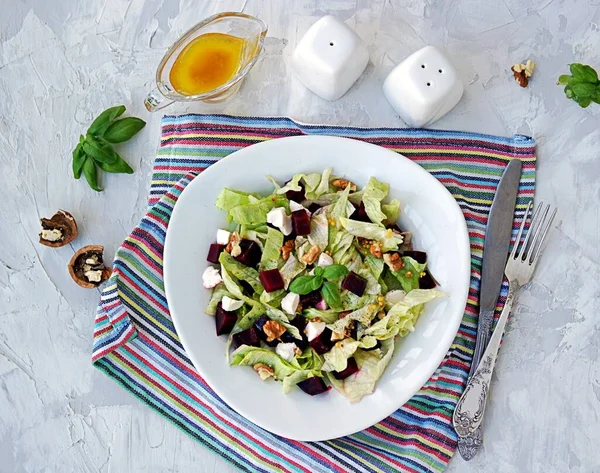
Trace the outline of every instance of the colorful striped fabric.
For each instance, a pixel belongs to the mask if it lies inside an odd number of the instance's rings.
[[[287,118],[246,118],[221,115],[164,116],[161,142],[153,173],[148,212],[117,252],[113,275],[104,289],[97,313],[93,353],[94,365],[200,442],[246,472],[300,472],[313,473],[336,472],[442,472],[455,452],[457,437],[451,426],[451,416],[465,383],[474,345],[483,238],[491,203],[504,167],[512,159],[521,159],[524,165],[518,201],[517,217],[521,217],[528,201],[533,197],[536,159],[534,140],[523,136],[507,138],[458,132],[384,128],[370,129],[299,124]],[[354,435],[326,442],[306,443],[288,440],[271,434],[254,425],[228,407],[197,374],[180,343],[169,315],[162,277],[162,253],[166,230],[173,207],[184,188],[200,172],[220,158],[240,148],[268,139],[301,134],[337,135],[375,143],[403,154],[422,166],[447,186],[463,210],[469,229],[472,251],[472,277],[468,302],[462,324],[447,356],[431,378],[409,402],[381,423]]]

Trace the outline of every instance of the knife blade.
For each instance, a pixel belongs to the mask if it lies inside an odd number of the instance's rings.
[[[480,294],[480,308],[478,322],[476,344],[469,377],[473,374],[490,339],[496,304],[501,289],[511,238],[513,218],[521,173],[522,164],[519,159],[512,159],[504,171],[498,186],[491,208],[485,233]]]

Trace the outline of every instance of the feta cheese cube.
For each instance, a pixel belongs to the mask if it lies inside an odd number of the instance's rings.
[[[312,321],[307,323],[304,331],[307,336],[309,342],[313,340],[319,336],[324,330],[327,325],[323,322],[314,322]]]
[[[277,207],[270,210],[267,215],[267,223],[271,224],[280,230],[286,236],[291,234],[292,230],[292,221],[291,217],[287,215],[285,209],[282,207]]]
[[[385,295],[385,299],[388,304],[393,305],[401,301],[406,296],[406,292],[402,290],[393,290],[389,292]]]
[[[289,207],[290,207],[290,211],[293,212],[300,210],[305,210],[309,211],[304,206],[292,200],[290,200]]]
[[[210,266],[207,267],[202,276],[203,283],[203,287],[207,289],[213,288],[223,281],[219,272],[216,268]]]
[[[238,301],[240,300],[233,299],[227,296],[224,296],[221,301],[221,305],[224,311],[230,312],[234,311],[238,309],[243,305],[243,301]]]
[[[220,245],[228,245],[231,234],[230,232],[222,229],[218,229],[217,231],[216,238],[216,243]]]
[[[290,315],[294,315],[296,311],[300,301],[300,295],[290,292],[282,299],[281,303],[281,307],[283,311]]]
[[[334,264],[333,258],[329,255],[323,252],[322,252],[319,257],[317,262],[317,266],[321,266],[323,267],[328,266]]]
[[[288,343],[280,343],[276,346],[275,351],[277,355],[289,362],[293,360],[296,352],[297,348],[296,344],[292,342]]]

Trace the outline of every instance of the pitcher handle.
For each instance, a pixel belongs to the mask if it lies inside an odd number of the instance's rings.
[[[163,109],[173,103],[174,101],[166,98],[165,96],[161,94],[159,90],[155,88],[149,93],[144,101],[145,106],[149,112],[152,112]]]

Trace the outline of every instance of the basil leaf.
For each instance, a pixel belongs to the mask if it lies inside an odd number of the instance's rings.
[[[103,190],[98,186],[97,177],[97,171],[96,166],[93,159],[86,159],[83,166],[83,173],[90,187],[94,190],[99,192]]]
[[[580,97],[591,97],[596,91],[596,86],[592,84],[586,83],[580,83],[572,86],[572,87],[574,94]]]
[[[600,104],[600,87],[598,87],[595,93],[590,99],[596,103]]]
[[[571,86],[567,85],[564,90],[565,93],[567,98],[569,99],[573,98],[574,94]]]
[[[587,108],[591,103],[592,99],[589,97],[579,97],[577,101],[578,104],[583,108]]]
[[[311,280],[311,284],[312,290],[316,290],[320,288],[323,283],[323,277],[322,275],[320,276],[314,276],[312,282]]]
[[[82,169],[87,158],[87,156],[83,150],[83,146],[80,142],[76,147],[73,152],[73,159],[72,166],[73,174],[75,179],[79,179],[81,175]]]
[[[337,264],[333,264],[326,267],[323,274],[323,277],[328,280],[332,280],[337,279],[344,276],[348,274],[348,269],[343,265]]]
[[[134,171],[126,161],[119,155],[115,152],[117,158],[115,162],[111,164],[100,162],[97,163],[100,168],[105,171],[111,173],[121,173],[132,174]]]
[[[310,276],[301,276],[292,281],[289,287],[289,290],[294,293],[301,295],[306,295],[314,290],[312,286],[314,277]]]
[[[120,143],[128,140],[141,130],[145,126],[146,122],[136,117],[129,117],[113,122],[106,130],[103,136],[105,140],[111,143]]]
[[[87,133],[91,135],[103,135],[106,130],[110,125],[112,121],[124,113],[126,108],[123,104],[118,106],[112,107],[102,112],[92,123],[88,129]]]
[[[323,276],[324,270],[324,268],[320,266],[317,266],[314,270],[314,275],[317,276]]]
[[[332,282],[327,281],[323,283],[321,293],[329,307],[334,308],[341,308],[342,304],[340,293],[338,287]]]
[[[582,64],[574,63],[570,65],[570,71],[572,75],[582,81],[584,73],[582,69]]]
[[[570,84],[572,80],[572,76],[568,75],[560,75],[558,79],[558,84],[567,85],[569,85]]]
[[[83,149],[87,155],[91,156],[95,161],[99,162],[103,162],[109,164],[115,163],[117,159],[117,155],[110,145],[106,145],[102,143],[91,135],[88,135],[83,145]]]

